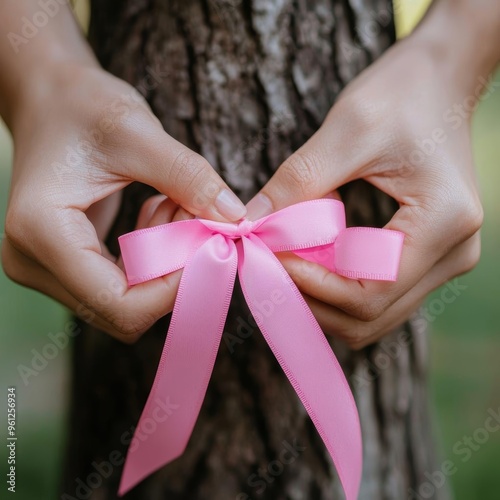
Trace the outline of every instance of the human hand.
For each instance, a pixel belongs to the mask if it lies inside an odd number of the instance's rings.
[[[248,205],[248,217],[254,219],[297,202],[323,197],[349,181],[363,178],[399,202],[400,208],[386,227],[406,234],[398,282],[377,282],[347,279],[328,271],[322,266],[305,261],[292,254],[282,254],[279,258],[303,294],[324,331],[343,339],[353,348],[360,348],[376,340],[404,321],[420,304],[429,292],[452,278],[473,268],[479,259],[480,251],[479,231],[483,215],[476,184],[472,154],[468,116],[462,119],[447,112],[470,96],[471,89],[450,78],[449,69],[434,52],[417,38],[400,42],[350,84],[344,91],[315,135],[294,154],[283,163],[269,182]]]
[[[172,309],[181,271],[129,289],[124,272],[103,244],[120,204],[120,190],[134,180],[149,184],[168,197],[152,197],[139,215],[138,227],[164,223],[193,214],[216,220],[233,221],[245,215],[245,207],[204,159],[169,136],[141,97],[132,87],[95,66],[78,66],[62,63],[53,68],[43,68],[52,75],[49,84],[33,86],[14,116],[12,126],[15,150],[14,165],[5,228],[6,237],[2,245],[2,264],[7,275],[15,281],[53,297],[99,328],[123,340],[134,341],[157,320]],[[186,210],[177,210],[178,204]]]

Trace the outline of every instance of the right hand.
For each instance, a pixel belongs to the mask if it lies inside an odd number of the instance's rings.
[[[132,181],[139,181],[154,187],[169,199],[153,197],[139,218],[139,226],[149,225],[158,209],[165,214],[160,223],[173,219],[177,204],[190,214],[221,221],[236,221],[245,215],[246,209],[206,160],[166,134],[146,103],[131,86],[97,67],[62,65],[52,70],[50,85],[33,85],[16,112],[12,127],[15,155],[2,250],[2,263],[6,274],[14,281],[53,297],[87,321],[121,340],[134,341],[157,320],[172,310],[180,278],[181,271],[129,288],[124,273],[105,246],[104,241],[119,207],[121,190]]]

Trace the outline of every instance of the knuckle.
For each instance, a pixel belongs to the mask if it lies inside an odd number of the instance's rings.
[[[142,337],[142,332],[141,334],[133,335],[124,335],[119,332],[113,330],[108,333],[118,333],[118,339],[125,344],[129,345],[133,345],[134,344]]]
[[[137,316],[130,316],[123,314],[118,316],[114,316],[109,319],[110,324],[121,334],[130,341],[134,342],[154,324],[156,320],[152,315],[144,313]]]
[[[344,332],[343,339],[350,349],[357,351],[365,347],[368,343],[368,339],[369,339],[372,331],[367,328],[366,324],[360,323],[357,328],[353,328],[348,332]]]
[[[384,118],[390,110],[388,108],[387,103],[381,100],[374,101],[357,92],[348,91],[336,102],[332,109],[333,115],[342,120],[344,124],[343,129],[345,133],[344,137],[363,137],[365,133],[371,133],[379,127],[380,120]]]
[[[16,283],[21,284],[25,284],[24,273],[22,267],[12,254],[8,251],[5,244],[3,244],[1,254],[1,263],[5,274],[8,278]]]
[[[172,174],[173,182],[176,187],[176,189],[180,194],[184,194],[198,190],[204,186],[208,180],[207,169],[209,165],[208,163],[201,155],[187,149],[181,152],[176,158],[172,166]]]
[[[167,197],[163,195],[155,195],[148,198],[142,205],[138,214],[137,219],[137,224],[149,224],[152,217],[156,211],[163,201],[167,200]]]
[[[364,322],[371,322],[377,320],[382,315],[385,310],[385,305],[383,301],[372,298],[368,300],[360,301],[357,305],[356,310],[352,312],[356,318]]]
[[[286,185],[295,191],[301,193],[305,198],[314,190],[320,181],[321,177],[320,161],[316,153],[312,152],[303,153],[299,151],[288,158],[282,165],[282,172]]]
[[[356,337],[352,339],[349,341],[348,339],[347,343],[350,349],[354,351],[359,351],[366,347],[369,343],[365,337],[361,338],[360,337]]]
[[[483,225],[484,215],[483,207],[479,201],[475,200],[468,204],[466,211],[465,219],[465,223],[468,229],[468,234],[471,236],[478,232]]]
[[[22,213],[22,212],[14,208],[10,208],[7,212],[6,216],[4,233],[5,231],[5,236],[14,247],[21,249],[24,247],[28,220]]]
[[[466,273],[472,271],[476,267],[480,260],[481,254],[481,242],[480,237],[477,232],[472,238],[470,243],[466,251],[461,260],[461,268],[460,270],[461,274]]]
[[[471,237],[479,231],[483,223],[484,215],[483,207],[477,198],[473,196],[468,197],[463,196],[458,199],[460,200],[450,204],[452,205],[449,209],[455,220],[460,220],[459,230],[462,237],[462,241]]]
[[[137,130],[147,123],[148,125],[147,116],[142,110],[142,106],[140,100],[134,105],[123,98],[119,98],[103,105],[98,112],[93,114],[90,118],[92,128],[95,132],[99,132],[104,135],[112,134],[110,138],[124,143],[131,140],[137,140],[138,135]]]

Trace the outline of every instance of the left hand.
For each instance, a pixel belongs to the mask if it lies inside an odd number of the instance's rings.
[[[483,213],[477,191],[472,153],[468,118],[447,123],[444,113],[471,95],[471,90],[450,79],[440,58],[424,44],[408,39],[399,43],[347,87],[318,130],[305,145],[285,161],[262,190],[248,205],[248,217],[254,219],[298,202],[323,197],[353,179],[364,179],[398,201],[400,208],[386,227],[406,234],[398,282],[351,280],[329,272],[322,266],[305,261],[292,254],[282,254],[279,258],[303,294],[324,331],[342,338],[353,348],[361,348],[373,342],[403,322],[421,303],[429,292],[452,278],[473,268],[478,261],[480,253],[479,229],[482,223]]]

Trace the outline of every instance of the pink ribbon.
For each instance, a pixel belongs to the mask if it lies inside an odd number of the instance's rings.
[[[332,458],[348,500],[357,499],[362,471],[362,452],[361,433],[356,405],[342,370],[314,316],[297,288],[273,252],[291,251],[310,261],[319,263],[342,276],[357,279],[396,280],[404,236],[400,232],[373,228],[345,228],[344,205],[337,200],[323,199],[296,204],[253,222],[244,219],[238,224],[222,223],[199,219],[177,222],[131,232],[120,237],[119,241],[129,284],[135,285],[184,268],[169,329],[154,383],[129,448],[119,490],[121,496],[154,471],[181,455],[185,449],[198,416],[207,388],[221,339],[237,271],[245,298],[260,330],[314,423]]]

